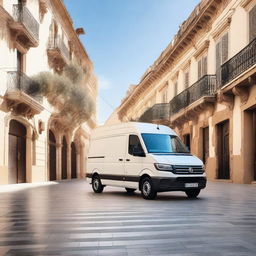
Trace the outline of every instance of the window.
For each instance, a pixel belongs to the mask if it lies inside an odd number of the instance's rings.
[[[190,149],[190,140],[191,142],[190,134],[185,134],[183,137],[184,144],[185,144],[188,149],[189,151]]]
[[[184,87],[185,89],[189,87],[189,71],[187,71],[189,70],[185,71],[184,76]]]
[[[21,53],[21,52],[17,50],[17,71],[20,72],[25,72],[25,55]]]
[[[207,74],[207,55],[203,55],[198,61],[198,79],[200,79],[202,77]]]
[[[222,64],[228,60],[228,33],[224,34],[217,43],[216,46],[216,69],[217,81],[220,82],[221,74],[220,68]]]
[[[179,138],[179,137],[171,135],[165,134],[151,134],[144,133],[142,136],[145,143],[147,149],[149,153],[189,153],[188,149],[186,147]]]
[[[174,96],[176,96],[178,92],[178,84],[177,80],[174,84]]]
[[[139,137],[136,135],[129,135],[129,145],[128,152],[131,156],[132,154],[133,156],[134,148],[136,148],[140,151],[143,152],[143,149],[141,145]]]
[[[162,93],[162,99],[161,103],[166,103],[167,101],[167,87],[166,87],[161,91]]]
[[[249,38],[250,42],[254,39],[256,38],[256,5],[250,10],[249,15]]]

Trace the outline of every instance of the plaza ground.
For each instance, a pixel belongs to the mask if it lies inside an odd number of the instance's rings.
[[[202,191],[198,199],[189,201],[183,192],[177,192],[159,193],[157,199],[152,201],[143,200],[139,192],[129,196],[122,188],[107,187],[102,194],[93,194],[90,184],[83,180],[70,180],[59,182],[52,182],[37,184],[23,184],[0,186],[0,255],[22,255],[26,256],[35,255],[95,255],[124,256],[160,255],[221,256],[237,255],[244,256],[256,255],[256,185],[242,185],[227,183],[209,183],[206,189]]]

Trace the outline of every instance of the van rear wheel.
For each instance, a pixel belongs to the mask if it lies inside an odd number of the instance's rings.
[[[185,192],[188,198],[197,198],[198,194],[199,196],[200,190],[201,189],[192,189],[190,190],[186,190]]]
[[[104,187],[101,182],[100,177],[97,175],[95,175],[92,179],[92,187],[94,192],[97,193],[102,193],[102,192],[104,188]]]
[[[133,194],[136,190],[137,189],[125,188],[128,194]]]
[[[157,191],[153,188],[153,184],[151,179],[148,177],[147,177],[143,179],[141,183],[141,193],[144,199],[149,200],[151,200],[155,198],[157,194]]]

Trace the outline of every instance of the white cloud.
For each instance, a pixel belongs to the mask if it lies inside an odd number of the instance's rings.
[[[103,90],[107,90],[111,88],[111,83],[107,78],[103,76],[99,76],[98,80],[99,86],[100,89]]]

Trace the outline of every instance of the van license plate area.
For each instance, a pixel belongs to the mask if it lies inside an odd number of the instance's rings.
[[[194,188],[198,187],[198,183],[185,183],[185,187],[188,188]]]

